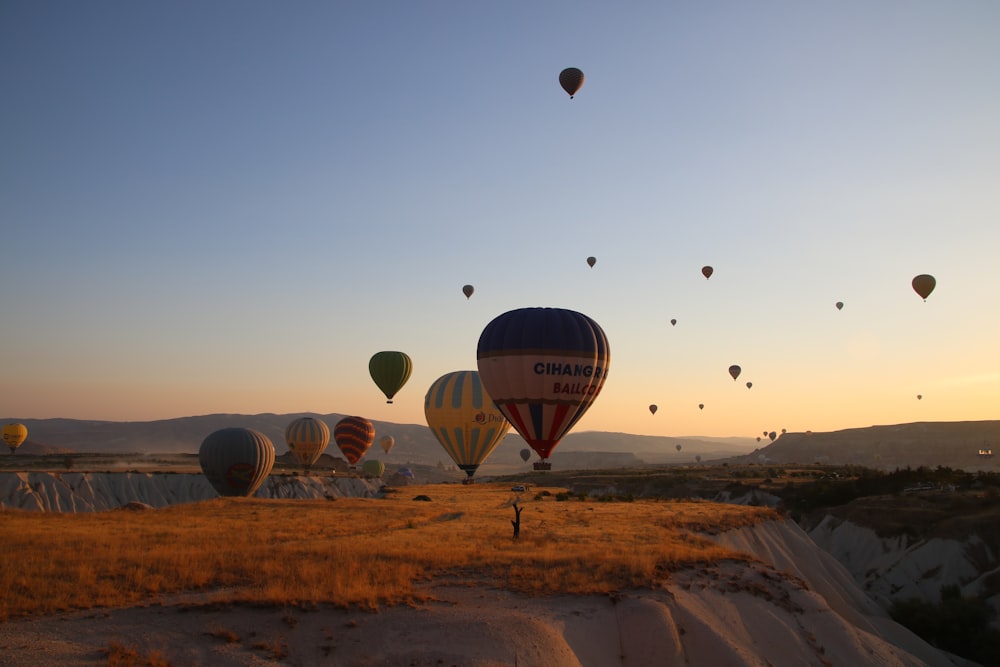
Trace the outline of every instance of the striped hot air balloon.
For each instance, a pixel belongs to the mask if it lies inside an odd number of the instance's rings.
[[[605,333],[597,323],[582,313],[559,308],[522,308],[502,314],[487,324],[480,337],[477,350],[478,369],[484,386],[507,419],[545,463],[553,449],[582,416],[600,393],[606,379],[610,362],[610,349]]]
[[[460,469],[464,471],[470,481],[478,468],[502,440],[511,426],[484,389],[478,372],[468,370],[448,373],[437,379],[430,387],[425,396],[424,411],[428,425],[445,450]]]
[[[254,494],[269,474],[274,464],[275,454],[273,444],[267,436],[252,429],[231,427],[212,432],[202,443],[199,450],[199,462],[206,477],[216,491],[222,496],[250,496]]]
[[[350,416],[342,419],[335,425],[333,435],[334,440],[349,463],[353,466],[363,457],[374,441],[375,429],[370,421],[362,417]]]
[[[329,444],[330,438],[330,431],[326,423],[321,420],[310,417],[302,417],[291,422],[285,430],[285,439],[289,449],[301,465],[308,467],[316,462]]]

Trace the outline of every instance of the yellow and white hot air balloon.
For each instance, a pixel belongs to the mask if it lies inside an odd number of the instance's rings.
[[[285,439],[289,449],[302,466],[308,467],[315,463],[326,449],[330,441],[330,429],[322,420],[310,417],[303,417],[295,420],[288,425],[285,432]]]
[[[470,484],[476,471],[502,440],[510,428],[510,424],[497,408],[483,386],[478,371],[467,370],[448,373],[437,379],[428,390],[425,399],[425,415],[428,425],[446,451],[460,469],[466,472]]]
[[[5,445],[8,445],[12,454],[26,440],[28,432],[26,426],[20,423],[7,423],[2,430],[2,439]]]

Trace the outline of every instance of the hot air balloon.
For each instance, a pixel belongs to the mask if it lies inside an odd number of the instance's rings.
[[[785,434],[786,433],[786,429],[784,428],[782,428],[781,431],[782,434]]]
[[[676,325],[677,321],[676,319],[671,319],[670,322],[671,325],[674,326]]]
[[[302,417],[291,422],[285,430],[285,439],[289,449],[301,465],[308,467],[316,462],[329,444],[330,438],[330,432],[326,423],[321,420],[310,417]]]
[[[596,263],[596,257],[591,256],[587,258],[587,262],[590,267],[592,268]]]
[[[407,354],[397,351],[381,351],[372,356],[369,363],[369,368],[372,379],[387,398],[387,403],[391,404],[394,396],[408,380],[412,371],[412,361]]]
[[[375,435],[375,429],[370,421],[362,417],[350,416],[342,419],[335,425],[333,435],[335,441],[349,463],[354,467],[371,446]]]
[[[430,429],[457,466],[467,474],[467,483],[471,481],[478,468],[488,457],[508,432],[510,425],[484,388],[478,372],[469,370],[448,373],[437,379],[427,391],[424,405],[425,417]]]
[[[27,427],[20,423],[13,422],[5,425],[2,430],[2,439],[4,444],[8,446],[12,455],[20,445],[26,440],[28,432]]]
[[[748,382],[750,381],[746,382],[746,387],[749,389],[751,389],[753,385],[752,386],[752,382]]]
[[[704,408],[704,404],[702,403],[701,402],[698,406],[700,410],[703,410]]]
[[[927,298],[934,289],[936,285],[936,280],[932,275],[922,274],[914,277],[911,284],[914,291],[926,301]]]
[[[713,266],[707,266],[702,267],[701,271],[705,278],[708,279],[710,278],[714,271]]]
[[[384,463],[378,460],[370,459],[365,461],[361,466],[361,470],[363,474],[370,477],[381,478],[385,471],[385,467]]]
[[[652,404],[650,405],[649,406],[649,410],[652,414],[656,415],[655,414],[658,409],[658,407],[656,404]]]
[[[734,381],[738,378],[741,372],[741,367],[738,365],[731,365],[728,370],[729,374],[730,374]]]
[[[769,439],[773,442],[776,438],[777,436],[776,432],[772,431],[768,433],[768,435]]]
[[[471,297],[474,292],[474,287],[470,284],[465,284],[462,289],[463,293],[467,298],[467,299]]]
[[[837,301],[835,305],[838,310],[842,310],[843,306],[844,308],[844,303],[840,301]]]
[[[520,456],[524,462],[527,462],[531,455],[531,450],[527,448],[520,450]]]
[[[199,462],[205,476],[214,489],[222,496],[251,496],[257,491],[272,469],[275,459],[274,446],[267,436],[255,430],[245,428],[231,427],[215,431],[205,438],[199,449]]]
[[[675,444],[676,451],[680,452],[682,450],[682,446],[681,444],[677,444],[676,446]]]
[[[759,436],[757,436],[756,439],[757,442],[760,442],[761,441],[761,437]]]
[[[919,394],[916,396],[918,400],[922,400],[922,396],[923,395]]]
[[[606,335],[599,325],[586,315],[570,310],[554,308],[522,308],[499,315],[484,328],[477,346],[478,367],[483,384],[503,414],[543,461],[535,463],[538,469],[549,469],[548,458],[561,439],[583,415],[599,394],[606,379],[610,362],[610,350]]]
[[[696,462],[699,463],[701,462],[702,458],[702,456],[700,455],[696,455],[695,458]]]
[[[395,443],[393,436],[385,435],[380,438],[379,443],[382,448],[387,455],[393,447]]]
[[[584,73],[579,69],[572,67],[561,70],[559,76],[559,82],[561,86],[570,97],[572,99],[582,86],[584,82]]]

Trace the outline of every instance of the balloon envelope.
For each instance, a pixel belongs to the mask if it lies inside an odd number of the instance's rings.
[[[412,361],[407,354],[397,351],[381,351],[372,356],[369,363],[370,374],[375,383],[387,398],[387,403],[391,403],[394,396],[408,380],[412,371]]]
[[[670,322],[671,325],[674,326],[676,325],[677,321],[676,319],[671,319]]]
[[[596,263],[596,258],[592,256],[587,258],[587,262],[590,267],[593,267]]]
[[[2,430],[2,439],[5,445],[7,445],[12,453],[26,440],[28,432],[27,427],[20,423],[16,423],[12,422],[5,425]]]
[[[310,466],[316,462],[329,444],[330,438],[330,431],[326,423],[321,420],[310,417],[302,417],[291,422],[285,430],[285,439],[289,449],[301,465]]]
[[[651,404],[650,406],[649,404],[649,411],[653,414],[655,414],[659,407],[655,404]]]
[[[710,278],[714,271],[713,267],[709,266],[705,266],[700,270],[706,279]]]
[[[387,435],[380,438],[379,443],[382,448],[387,455],[395,444],[395,439],[391,436]]]
[[[677,444],[675,447],[678,452],[679,452],[682,450],[682,446],[681,444]]]
[[[926,274],[922,274],[914,277],[911,284],[915,292],[925,300],[935,288],[936,284],[936,280],[933,276]]]
[[[582,86],[584,82],[584,74],[579,68],[570,67],[561,71],[559,77],[559,83],[564,90],[572,99]]]
[[[383,462],[372,459],[370,460],[366,460],[361,466],[361,471],[366,475],[372,477],[381,478],[383,475],[385,470],[385,466]]]
[[[478,372],[469,370],[448,373],[437,379],[426,392],[424,408],[427,424],[445,450],[460,469],[471,478],[508,432],[510,425],[484,388]]]
[[[527,462],[531,455],[531,450],[527,448],[520,450],[520,457],[521,457],[523,461]]]
[[[734,381],[738,378],[741,372],[741,367],[738,365],[731,365],[728,370],[729,374],[730,374]]]
[[[474,287],[469,284],[463,286],[462,290],[464,295],[469,299],[474,292]]]
[[[216,491],[223,496],[250,496],[254,494],[269,474],[274,464],[275,454],[273,444],[267,436],[257,431],[245,428],[232,427],[217,430],[205,438],[199,449],[199,462],[205,476]]]
[[[844,308],[844,303],[839,301],[838,300],[835,305],[838,310],[842,310],[843,306]]]
[[[751,389],[753,385],[752,382],[747,382],[746,385],[747,388],[750,389]]]
[[[500,410],[533,450],[545,461],[562,438],[582,416],[600,393],[606,379],[610,362],[610,350],[606,335],[598,324],[582,313],[559,308],[523,308],[506,312],[493,320],[482,330],[477,349],[478,367],[482,382]]]
[[[342,419],[335,425],[333,435],[335,441],[342,453],[351,465],[356,465],[370,447],[374,439],[375,431],[374,427],[370,421],[362,417],[350,416]]]

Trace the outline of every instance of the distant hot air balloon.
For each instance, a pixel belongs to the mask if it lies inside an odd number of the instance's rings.
[[[922,396],[923,395],[919,394],[916,396],[918,400],[922,400]]]
[[[310,417],[302,417],[291,422],[285,430],[285,439],[289,449],[301,465],[308,467],[316,462],[329,444],[330,438],[330,432],[326,423],[321,420]]]
[[[682,446],[681,444],[677,444],[676,446],[675,444],[676,451],[680,452],[682,450]]]
[[[926,301],[927,298],[934,289],[936,285],[936,280],[932,275],[922,274],[914,277],[911,284],[914,291]]]
[[[786,429],[784,428],[782,428],[781,431],[782,434],[785,434],[786,433]]]
[[[587,262],[590,267],[592,268],[596,263],[596,257],[591,256],[587,258]]]
[[[506,436],[510,425],[484,388],[478,372],[468,370],[447,373],[436,380],[427,391],[424,404],[425,418],[432,432],[458,467],[466,473],[470,482],[479,467]]]
[[[368,477],[381,478],[385,471],[385,466],[383,462],[378,460],[370,459],[364,461],[361,466],[361,472]]]
[[[391,403],[394,396],[408,380],[412,371],[412,361],[407,354],[397,351],[381,351],[372,356],[369,363],[370,375],[378,387],[387,397],[387,403]]]
[[[471,297],[474,292],[474,287],[470,284],[465,284],[462,289],[463,293],[467,298],[467,299]]]
[[[729,374],[730,374],[734,381],[738,378],[741,372],[741,367],[738,365],[731,365],[728,370]]]
[[[759,436],[757,436],[756,439],[757,442],[760,442],[761,441],[761,437]]]
[[[700,455],[696,455],[695,458],[696,462],[700,463],[702,459],[702,456]]]
[[[525,448],[520,451],[520,456],[524,462],[527,462],[531,455],[531,451],[529,448]]]
[[[26,440],[28,432],[26,426],[20,423],[11,422],[5,425],[2,430],[2,440],[9,448],[12,455],[20,445]]]
[[[705,406],[704,405],[703,403],[700,403],[698,406],[700,410],[703,410]]]
[[[561,86],[570,97],[572,99],[582,86],[584,82],[584,73],[579,69],[572,67],[561,70],[559,76],[559,82]]]
[[[658,409],[658,407],[656,404],[652,404],[650,405],[649,406],[649,410],[652,414],[656,415],[655,414]]]
[[[387,455],[393,447],[395,443],[393,436],[385,435],[380,438],[379,443],[382,448]]]
[[[835,305],[838,310],[842,310],[844,306],[844,304],[842,301],[838,301]]]
[[[610,362],[610,349],[605,333],[595,321],[579,312],[556,308],[522,308],[499,315],[483,329],[477,347],[478,368],[483,384],[503,414],[542,460],[536,467],[546,468],[546,461],[563,436],[575,425],[600,393],[606,379]]]
[[[375,429],[371,422],[363,417],[351,416],[342,419],[335,425],[333,433],[334,440],[349,463],[353,466],[363,457],[373,442],[375,434]]]
[[[753,385],[752,382],[748,382],[750,381],[746,382],[746,387],[749,389],[751,389]]]
[[[273,444],[267,436],[255,430],[245,428],[231,427],[215,431],[205,438],[199,449],[199,462],[205,476],[214,489],[222,496],[250,496],[254,494],[269,474],[274,464],[275,454]]]
[[[768,435],[769,439],[773,442],[776,438],[777,436],[776,432],[772,431],[768,433]]]
[[[676,319],[671,319],[670,322],[671,325],[674,326],[676,325],[677,321]]]
[[[710,278],[714,271],[713,267],[707,265],[702,267],[701,271],[705,278],[708,279]]]
[[[767,430],[764,430],[763,433],[764,436],[767,436],[768,432]]]

